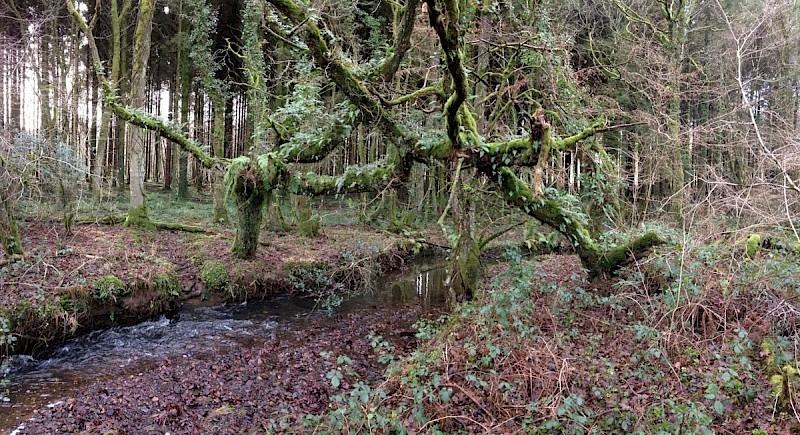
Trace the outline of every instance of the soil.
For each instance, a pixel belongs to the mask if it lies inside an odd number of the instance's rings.
[[[228,264],[239,263],[230,252],[234,231],[223,227],[202,234],[165,230],[145,230],[117,225],[74,225],[73,235],[65,235],[62,223],[30,221],[20,223],[26,255],[25,261],[6,264],[3,268],[8,269],[0,275],[0,306],[10,306],[20,299],[36,300],[80,285],[87,285],[104,276],[111,274],[128,283],[148,276],[155,267],[174,264],[184,291],[191,291],[200,286],[199,271],[193,260],[199,258],[213,259]],[[322,236],[315,238],[305,238],[292,233],[280,234],[262,234],[261,245],[252,261],[265,271],[281,270],[288,262],[337,262],[345,251],[357,252],[362,251],[383,252],[392,247],[400,239],[388,233],[361,229],[357,232],[345,226],[327,226]]]

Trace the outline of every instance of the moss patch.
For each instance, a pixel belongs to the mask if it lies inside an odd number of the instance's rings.
[[[129,209],[125,223],[126,226],[143,228],[150,229],[155,229],[155,226],[148,216],[148,213],[146,205],[145,206],[134,208]]]
[[[762,240],[760,234],[751,234],[748,238],[746,242],[745,248],[745,252],[744,254],[746,258],[753,259],[756,255],[761,245]]]
[[[95,282],[89,294],[95,300],[103,302],[116,302],[117,298],[130,294],[131,290],[118,278],[112,275],[108,275],[101,278]]]
[[[202,264],[200,271],[200,275],[201,281],[206,288],[207,289],[212,292],[220,292],[225,291],[229,284],[230,280],[225,264],[218,261],[207,261]]]

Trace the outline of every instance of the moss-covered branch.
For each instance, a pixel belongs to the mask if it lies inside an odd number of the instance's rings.
[[[631,254],[636,256],[663,242],[655,233],[648,233],[626,244],[604,252],[600,248],[597,243],[591,236],[582,219],[577,215],[568,211],[566,207],[555,199],[544,196],[538,196],[507,167],[503,167],[491,174],[492,178],[496,180],[507,202],[523,210],[532,217],[555,228],[569,239],[585,266],[596,273],[612,271],[620,267]]]
[[[444,93],[441,86],[428,86],[417,90],[409,94],[401,96],[385,103],[386,105],[393,106],[403,104],[410,101],[429,95],[435,95],[443,99],[444,97]]]
[[[456,148],[462,148],[463,138],[460,134],[462,125],[460,114],[468,95],[468,84],[467,75],[464,65],[464,55],[460,33],[461,17],[460,9],[457,0],[426,0],[428,7],[430,24],[437,34],[443,51],[448,72],[452,80],[453,91],[444,106],[444,112],[448,137]]]
[[[395,125],[393,120],[376,99],[372,97],[369,91],[362,81],[357,78],[352,69],[346,66],[339,52],[330,48],[334,45],[327,40],[317,23],[317,20],[311,17],[305,7],[292,0],[269,0],[270,3],[291,21],[304,29],[303,38],[316,64],[322,71],[326,71],[334,82],[345,94],[352,103],[359,107],[367,121],[378,123],[395,137],[405,137],[404,133]]]
[[[221,161],[207,154],[201,145],[181,132],[180,128],[172,123],[137,109],[133,109],[122,104],[120,104],[118,98],[106,99],[107,107],[114,111],[118,116],[131,124],[157,133],[168,140],[179,145],[183,149],[196,157],[203,166],[209,169],[213,169],[221,165]]]
[[[376,192],[385,189],[395,178],[395,165],[391,163],[380,162],[364,166],[350,167],[340,176],[328,176],[311,173],[296,174],[292,175],[288,183],[288,189],[290,193],[302,195],[330,195],[343,193],[366,192],[371,191]]]
[[[419,5],[419,0],[407,0],[403,9],[398,29],[395,35],[394,45],[390,56],[384,60],[379,69],[380,73],[385,81],[391,81],[398,69],[405,55],[411,46],[411,37],[416,20],[417,14],[417,8]]]
[[[326,157],[339,146],[344,143],[351,134],[352,130],[361,123],[360,111],[354,108],[351,110],[346,110],[338,120],[324,132],[310,136],[306,135],[301,136],[306,140],[298,141],[293,139],[281,144],[274,152],[277,156],[287,162],[298,163],[310,163],[320,161]]]
[[[106,77],[92,31],[81,14],[76,9],[74,0],[66,0],[68,10],[82,32],[86,35],[95,73],[102,90],[103,100],[107,107],[113,111],[124,120],[136,126],[157,132],[163,137],[177,144],[192,154],[207,168],[213,168],[218,165],[219,161],[205,153],[200,145],[181,132],[179,128],[171,123],[139,110],[127,107],[116,93],[114,86]]]
[[[594,122],[580,132],[576,134],[563,139],[553,141],[553,148],[562,151],[571,149],[579,142],[587,138],[604,131],[607,131],[608,129],[604,120]]]

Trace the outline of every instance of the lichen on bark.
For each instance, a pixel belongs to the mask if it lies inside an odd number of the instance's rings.
[[[258,244],[263,207],[266,199],[272,189],[277,170],[276,166],[271,164],[271,159],[266,159],[262,162],[246,157],[240,157],[232,161],[225,178],[226,196],[235,202],[237,210],[237,230],[232,250],[236,257],[242,259],[250,259],[254,257]]]

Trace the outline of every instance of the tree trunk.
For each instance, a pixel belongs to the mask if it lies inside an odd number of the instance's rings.
[[[17,45],[9,48],[11,64],[10,96],[9,119],[9,125],[12,133],[18,132],[21,127],[21,98],[22,66],[17,64],[22,64],[21,46]]]
[[[178,59],[178,82],[180,97],[180,124],[185,131],[188,131],[189,113],[190,83],[190,79],[188,59],[186,55],[186,49],[181,49]],[[188,154],[183,150],[179,153],[178,164],[178,199],[188,199],[189,195],[188,188]],[[202,107],[195,107],[195,114],[202,114]],[[183,26],[183,20],[179,20],[179,26]],[[181,31],[182,27],[180,27],[179,32]]]
[[[16,220],[13,211],[15,201],[21,189],[21,185],[6,166],[6,163],[0,154],[0,243],[7,256],[16,255],[23,255],[23,249],[22,242]],[[0,130],[0,134],[5,135],[7,132]],[[10,140],[10,137],[2,137],[1,139]]]
[[[248,159],[248,162],[240,167],[231,169],[227,176],[234,178],[226,180],[230,190],[230,194],[235,201],[237,206],[238,226],[232,251],[238,259],[252,259],[257,249],[262,215],[262,209],[269,192],[264,180],[264,174],[256,162]]]
[[[476,239],[474,232],[472,205],[467,192],[463,188],[461,180],[453,180],[456,185],[450,199],[451,215],[457,231],[457,241],[450,254],[448,269],[449,287],[456,297],[456,300],[469,300],[476,296],[478,283],[481,271],[480,251],[481,251],[480,241]]]
[[[44,138],[49,141],[53,139],[53,126],[51,114],[51,98],[52,82],[50,78],[50,73],[52,68],[50,64],[50,58],[53,54],[49,43],[50,35],[46,34],[42,36],[42,41],[40,51],[41,67],[38,73],[40,99],[41,103],[40,107],[41,127]]]
[[[227,101],[224,104],[222,98],[218,97],[212,100],[214,118],[213,121],[213,131],[212,138],[213,156],[219,158],[224,157],[225,146],[231,138],[229,131],[232,133],[232,125],[229,130],[228,105]],[[223,174],[219,171],[214,171],[212,192],[213,202],[213,218],[215,223],[220,223],[227,222],[229,218],[227,211],[224,204],[224,197]],[[242,218],[239,217],[240,223]]]
[[[135,33],[132,69],[131,94],[131,103],[133,107],[144,107],[146,100],[146,74],[149,57],[151,33],[156,0],[139,0],[139,14]],[[133,126],[129,145],[130,185],[130,202],[126,225],[143,226],[151,226],[146,207],[144,192],[144,146],[143,137],[145,129]]]
[[[3,245],[3,249],[7,256],[24,254],[22,242],[16,220],[13,214],[12,205],[8,198],[0,198],[0,241]]]

